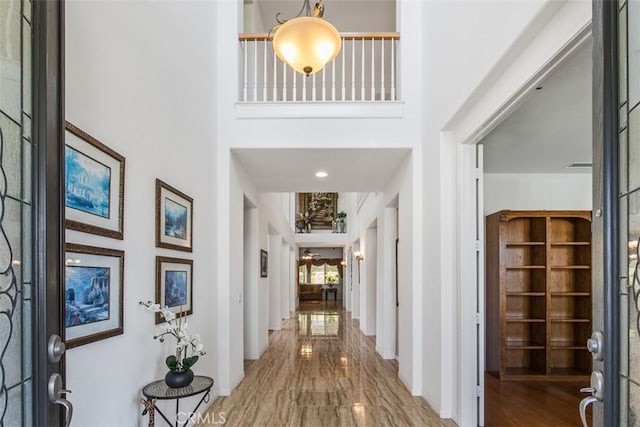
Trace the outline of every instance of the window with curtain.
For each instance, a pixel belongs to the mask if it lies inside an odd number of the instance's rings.
[[[302,265],[300,265],[299,276],[299,283],[303,284],[324,285],[332,285],[339,284],[342,280],[344,268],[341,263],[342,259],[325,258],[323,259],[318,259],[308,260]]]
[[[324,270],[325,264],[319,266],[313,265],[311,267],[311,284],[323,284],[325,283],[324,276],[325,275]]]

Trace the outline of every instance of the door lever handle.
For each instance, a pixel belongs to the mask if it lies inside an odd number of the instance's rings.
[[[582,422],[583,427],[588,427],[586,413],[587,407],[596,402],[604,401],[604,380],[602,372],[598,371],[595,371],[591,373],[590,387],[581,388],[579,392],[587,393],[591,393],[591,395],[581,400],[579,406],[580,417]]]
[[[585,427],[589,427],[587,423],[586,416],[586,412],[587,408],[590,404],[600,401],[594,396],[588,396],[580,401],[579,407],[581,422],[582,420],[582,426]],[[583,391],[584,389],[580,390]]]
[[[71,423],[71,421],[73,414],[73,406],[67,399],[60,397],[54,401],[53,404],[57,404],[62,406],[65,410],[65,420],[64,427],[69,427]]]
[[[55,405],[59,405],[63,407],[65,411],[65,420],[64,427],[69,427],[70,425],[73,414],[73,407],[70,401],[63,396],[72,392],[69,390],[62,389],[62,377],[57,373],[53,373],[49,379],[48,388],[48,396],[51,403]]]

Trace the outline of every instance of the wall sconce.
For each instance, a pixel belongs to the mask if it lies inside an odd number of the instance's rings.
[[[362,252],[358,251],[357,251],[353,253],[354,258],[358,261],[358,283],[360,283],[360,262],[364,260],[364,255]]]

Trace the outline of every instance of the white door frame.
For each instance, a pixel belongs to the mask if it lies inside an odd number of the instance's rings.
[[[445,151],[455,150],[457,159],[453,179],[458,181],[457,216],[456,232],[458,236],[457,292],[460,323],[458,327],[458,387],[456,420],[460,426],[484,425],[484,353],[485,326],[484,321],[484,280],[478,280],[479,275],[484,275],[484,270],[477,271],[476,266],[484,266],[484,254],[480,251],[480,262],[476,264],[477,244],[483,245],[484,235],[479,235],[481,243],[477,243],[477,227],[483,231],[483,212],[476,212],[483,202],[477,198],[483,193],[476,188],[477,171],[476,160],[476,145],[501,122],[520,106],[531,92],[567,58],[591,39],[591,21],[583,25],[562,44],[562,38],[557,39],[561,46],[546,52],[547,58],[535,51],[530,54],[533,59],[527,61],[527,49],[521,54],[529,69],[517,69],[524,64],[514,64],[505,74],[512,72],[512,79],[518,79],[519,85],[507,78],[495,84],[487,93],[459,109],[465,114],[457,114],[442,132],[442,144]],[[553,21],[541,33],[545,33],[547,39],[551,37],[548,33],[555,29],[560,33],[562,25]],[[475,290],[479,282],[481,288]]]

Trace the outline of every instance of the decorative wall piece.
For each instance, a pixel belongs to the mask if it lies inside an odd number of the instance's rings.
[[[119,239],[123,239],[124,186],[125,158],[96,139],[67,121],[65,127],[65,226],[70,229]]]
[[[193,199],[185,194],[181,192],[160,180],[156,178],[156,246],[159,247],[190,252],[192,251],[192,237]]]
[[[66,345],[71,348],[118,335],[123,334],[123,295],[124,251],[73,244],[67,244],[65,256],[65,308],[64,313]]]
[[[269,276],[268,275],[268,252],[264,250],[260,249],[260,277],[264,278]]]
[[[192,303],[193,299],[193,260],[165,257],[156,257],[156,303],[163,307],[167,308],[175,313],[177,317],[189,315],[193,313]],[[165,321],[160,313],[156,313],[156,325]]]
[[[337,211],[338,193],[298,193],[298,212],[297,217],[310,225],[310,229],[323,230],[332,230],[332,222],[337,219]]]

